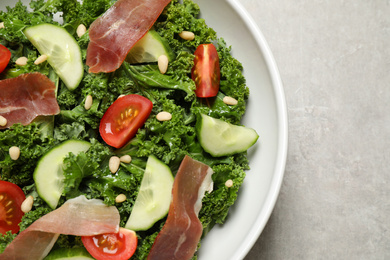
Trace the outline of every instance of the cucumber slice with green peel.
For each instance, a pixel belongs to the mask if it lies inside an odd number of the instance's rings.
[[[49,255],[44,258],[44,260],[92,260],[94,259],[88,252],[85,248],[79,247],[81,248],[64,248],[58,249],[51,251]]]
[[[41,55],[46,55],[48,63],[51,65],[61,79],[70,90],[77,88],[84,74],[84,70],[81,52],[79,45],[72,35],[67,32],[63,27],[51,24],[40,24],[26,28],[23,32],[28,39],[38,50]]]
[[[125,228],[136,231],[142,230],[146,230],[153,226],[153,224],[168,214],[171,199],[171,195],[174,178],[169,167],[152,155],[148,159],[145,171],[137,197],[130,216],[125,226]]]
[[[125,60],[131,64],[153,62],[157,62],[159,56],[163,55],[167,55],[169,62],[174,58],[174,54],[166,40],[159,35],[156,31],[150,30],[133,46],[128,54]]]
[[[63,191],[63,161],[68,154],[72,153],[76,155],[81,152],[85,152],[89,149],[91,145],[89,142],[78,140],[68,140],[53,148],[49,151],[39,160],[36,168],[33,174],[33,178],[37,189],[38,194],[52,209],[56,208]]]
[[[259,137],[257,133],[254,129],[241,126],[234,125],[219,119],[215,118],[202,114],[196,124],[197,136],[201,145],[205,151],[211,154],[212,156],[217,157],[230,155],[245,151],[253,145],[255,144]]]

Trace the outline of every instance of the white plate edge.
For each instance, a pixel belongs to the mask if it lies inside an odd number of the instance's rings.
[[[277,67],[276,62],[268,45],[260,29],[251,16],[238,0],[226,0],[241,18],[253,36],[259,48],[264,56],[265,62],[268,68],[275,94],[278,119],[279,132],[278,137],[278,152],[275,164],[276,165],[270,188],[270,192],[268,193],[261,213],[257,218],[253,229],[251,231],[241,243],[240,250],[237,250],[237,254],[232,255],[231,259],[243,259],[249,252],[255,244],[268,221],[272,213],[278,198],[282,184],[284,175],[287,158],[288,144],[288,127],[287,106],[282,82],[279,71]]]

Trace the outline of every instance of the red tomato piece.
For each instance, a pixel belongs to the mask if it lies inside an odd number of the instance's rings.
[[[0,44],[0,73],[4,71],[4,70],[7,66],[10,60],[11,56],[11,52],[4,46]]]
[[[192,79],[195,83],[196,87],[195,93],[197,97],[205,98],[209,97],[213,97],[217,95],[219,90],[220,72],[219,59],[217,51],[213,44],[200,44],[194,53],[195,56],[194,61],[194,65],[191,72]]]
[[[137,247],[138,239],[135,232],[124,228],[120,228],[118,233],[114,233],[104,234],[92,236],[84,236],[81,238],[84,246],[87,250],[95,259],[100,260],[126,260],[130,258],[134,253]]]
[[[107,110],[101,120],[99,130],[103,139],[107,144],[116,148],[120,148],[130,141],[130,139],[134,137],[140,127],[142,127],[152,111],[153,103],[148,99],[142,96],[135,94],[130,94],[117,99]]]
[[[18,233],[20,228],[18,224],[20,223],[22,218],[24,214],[21,210],[21,205],[26,198],[24,193],[20,187],[15,184],[5,181],[0,180],[0,233],[4,235],[7,231],[11,231],[13,234]]]

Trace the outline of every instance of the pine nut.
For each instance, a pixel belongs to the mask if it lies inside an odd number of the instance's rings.
[[[181,31],[183,32],[179,33],[179,35],[182,39],[187,40],[189,41],[194,40],[195,36],[193,32],[187,31]]]
[[[86,32],[86,28],[84,24],[81,24],[77,27],[76,32],[79,38],[83,36]]]
[[[25,199],[21,205],[21,210],[25,213],[29,212],[32,208],[34,199],[33,196],[29,195],[31,196],[29,196]]]
[[[168,57],[166,55],[162,55],[158,57],[158,66],[161,74],[165,74],[168,68]]]
[[[89,110],[92,106],[93,102],[93,99],[91,95],[87,95],[87,97],[86,97],[84,106],[85,110]]]
[[[164,111],[162,112],[161,112],[156,115],[156,119],[159,121],[168,121],[172,119],[172,117],[171,113]]]
[[[120,164],[120,158],[116,156],[112,156],[109,161],[109,168],[111,172],[112,173],[116,173],[118,171]]]
[[[5,126],[7,125],[7,119],[5,117],[1,116],[0,117],[0,126],[4,127]]]
[[[4,22],[0,22],[0,29],[6,28],[5,27]]]
[[[233,181],[230,179],[225,182],[225,186],[229,188],[233,186]]]
[[[13,147],[10,147],[9,152],[9,154],[12,160],[16,160],[18,159],[20,155],[20,151],[19,147],[15,146],[11,146]]]
[[[229,96],[225,96],[223,99],[223,102],[228,105],[237,105],[238,103],[238,101],[234,98]]]
[[[123,94],[119,95],[117,99],[118,99],[125,96],[126,95]]]
[[[115,198],[115,202],[117,203],[121,203],[124,202],[127,198],[125,194],[120,194]]]
[[[120,161],[124,163],[129,163],[133,160],[132,159],[130,155],[124,155],[120,157]]]
[[[36,65],[40,64],[46,61],[48,57],[46,56],[48,55],[43,54],[45,55],[42,55],[35,60],[34,63]]]
[[[20,66],[24,66],[26,65],[28,60],[27,57],[19,57],[15,62],[15,64]]]

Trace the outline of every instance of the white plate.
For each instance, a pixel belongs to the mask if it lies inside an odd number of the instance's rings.
[[[226,223],[222,227],[216,226],[203,240],[199,255],[200,260],[230,259],[232,260],[243,259],[257,240],[268,220],[277,199],[283,178],[287,152],[288,134],[287,113],[282,83],[272,54],[260,30],[246,11],[237,0],[194,0],[199,4],[202,16],[208,25],[214,29],[218,35],[226,40],[227,44],[232,46],[233,56],[242,62],[247,83],[250,89],[250,97],[248,103],[248,109],[243,122],[247,126],[254,128],[260,136],[257,145],[249,150],[249,155],[251,170],[247,172],[247,176],[242,187],[237,200],[231,211]]]
[[[215,29],[218,35],[226,40],[227,44],[232,46],[233,55],[244,65],[244,74],[251,92],[248,104],[248,109],[243,122],[247,126],[254,128],[260,135],[258,143],[248,151],[251,169],[248,173],[236,203],[232,209],[226,223],[222,226],[215,226],[203,241],[199,254],[199,260],[231,259],[232,260],[243,259],[255,243],[267,222],[277,199],[283,178],[287,152],[288,128],[286,107],[283,88],[279,73],[271,52],[262,34],[254,22],[237,0],[194,0],[201,7],[201,15],[209,26]],[[17,0],[0,0],[0,9],[5,11],[5,5],[14,6]]]

